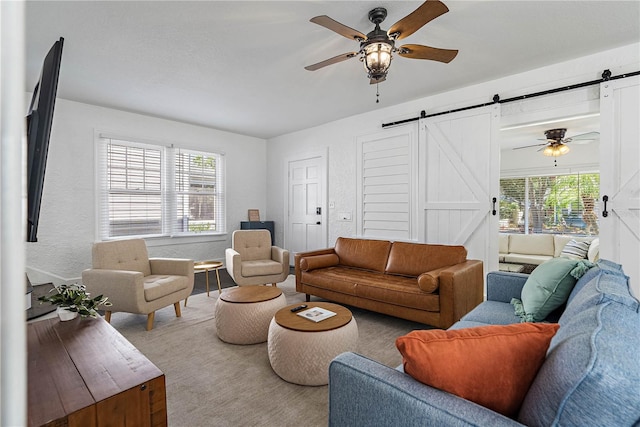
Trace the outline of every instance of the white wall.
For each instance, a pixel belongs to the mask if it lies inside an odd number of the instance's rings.
[[[273,138],[268,141],[268,192],[267,207],[269,218],[283,225],[286,182],[284,159],[305,152],[328,148],[329,157],[327,201],[335,201],[335,208],[329,210],[328,243],[331,247],[338,236],[352,236],[356,234],[356,157],[355,140],[359,136],[381,131],[382,123],[418,116],[422,109],[428,114],[491,101],[494,94],[498,94],[503,99],[577,83],[599,79],[603,70],[610,69],[614,76],[627,72],[637,71],[640,65],[640,43],[620,48],[503,78],[421,99],[328,123],[317,127]],[[352,222],[337,221],[337,212],[354,212]],[[276,243],[282,244],[283,240],[279,235]],[[367,84],[363,76],[363,84]]]
[[[198,239],[165,239],[148,241],[150,256],[162,256],[188,258],[196,260],[223,259],[225,248],[230,247],[230,233],[239,227],[241,221],[247,219],[247,209],[256,208],[266,213],[266,140],[161,119],[59,99],[56,104],[47,165],[38,233],[38,243],[27,243],[27,270],[33,283],[41,283],[46,280],[56,282],[79,280],[82,270],[91,267],[91,245],[96,238],[95,132],[105,132],[146,140],[171,143],[184,148],[221,151],[226,154],[226,178],[228,234],[215,241]]]

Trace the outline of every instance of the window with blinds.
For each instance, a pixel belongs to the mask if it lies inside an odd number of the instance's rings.
[[[187,150],[101,136],[99,147],[99,165],[98,180],[100,198],[99,209],[99,232],[102,239],[125,237],[163,237],[221,233],[225,231],[224,158],[222,154]]]
[[[515,233],[540,233],[598,235],[599,202],[598,204],[600,178],[598,173],[586,173],[555,176],[534,176],[518,178],[504,178],[500,180],[500,231]]]

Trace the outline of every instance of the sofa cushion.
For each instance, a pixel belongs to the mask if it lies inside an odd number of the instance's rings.
[[[386,265],[385,272],[389,274],[395,274],[416,277],[423,273],[444,267],[461,263],[466,260],[467,252],[463,246],[424,244],[400,242],[393,242]]]
[[[540,265],[549,260],[553,258],[553,257],[545,255],[517,254],[511,253],[504,256],[503,261],[507,263],[521,264],[525,264]]]
[[[533,322],[543,321],[550,313],[565,303],[578,278],[582,276],[590,267],[585,264],[589,261],[581,261],[564,258],[554,258],[539,266],[531,273],[524,286],[521,293],[521,299],[512,299],[516,314],[521,317],[522,321]]]
[[[461,320],[489,324],[503,325],[516,323],[520,323],[521,319],[515,314],[513,306],[509,303],[488,300],[483,302],[468,313],[463,316]]]
[[[339,263],[339,257],[334,254],[322,254],[320,255],[316,255],[305,257],[300,260],[300,266],[301,270],[306,271],[338,265]]]
[[[587,255],[587,259],[592,262],[596,263],[599,259],[599,238],[595,238],[595,239],[591,241]]]
[[[144,277],[144,297],[147,302],[155,300],[174,293],[187,288],[190,279],[186,276],[164,275],[150,275]]]
[[[405,307],[428,311],[436,312],[440,311],[440,299],[437,293],[425,293],[417,285],[417,279],[408,277],[387,275],[368,271],[340,266],[326,268],[321,270],[303,271],[301,279],[306,286],[321,288],[330,292],[344,294],[375,301],[397,305],[399,310]]]
[[[573,296],[559,321],[560,329],[551,342],[546,360],[533,383],[523,403],[518,420],[528,426],[571,425],[627,426],[636,425],[640,419],[640,360],[637,349],[638,338],[640,334],[640,302],[630,294],[628,279],[621,270],[607,269],[607,265],[599,262],[599,268],[592,269],[578,282],[579,291]]]
[[[554,256],[554,236],[550,234],[530,234],[526,235],[522,234],[511,234],[509,237],[509,253],[512,253],[528,255],[544,255],[552,257]]]
[[[258,276],[275,275],[283,273],[283,265],[279,262],[268,259],[263,260],[243,261],[241,265],[241,272],[243,277],[251,277]]]
[[[385,268],[392,242],[379,240],[355,239],[339,237],[336,242],[334,249],[340,260],[340,265],[375,271],[382,273]]]
[[[544,361],[549,343],[558,328],[558,324],[542,324],[524,323],[508,325],[495,325],[453,330],[426,330],[414,331],[396,340],[396,345],[403,357],[404,371],[419,381],[479,404],[509,417],[515,417],[539,368]]]
[[[509,252],[509,235],[507,234],[499,234],[499,252],[500,254],[504,254]]]
[[[560,256],[571,259],[575,259],[579,260],[582,259],[586,259],[589,247],[589,242],[572,240],[568,241],[562,250]]]

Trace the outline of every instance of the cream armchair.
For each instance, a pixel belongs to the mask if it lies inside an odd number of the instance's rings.
[[[125,240],[94,243],[92,250],[92,268],[82,272],[82,280],[88,291],[93,295],[106,295],[112,304],[105,313],[105,319],[110,322],[111,312],[127,312],[147,315],[147,330],[152,330],[155,311],[173,303],[177,317],[181,317],[180,302],[191,294],[194,284],[194,261],[186,259],[149,258],[145,241],[141,239]]]
[[[274,286],[286,279],[289,273],[289,251],[271,245],[271,236],[269,230],[235,230],[232,236],[232,248],[226,248],[226,269],[237,285],[258,285],[270,283]]]

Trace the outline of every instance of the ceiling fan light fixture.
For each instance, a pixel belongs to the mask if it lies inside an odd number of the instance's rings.
[[[370,43],[363,47],[363,52],[364,58],[363,63],[368,75],[369,79],[379,80],[386,76],[391,63],[393,46],[388,43],[379,41]]]
[[[553,144],[546,147],[543,152],[543,155],[550,157],[558,157],[567,154],[570,150],[568,146],[564,144]]]

